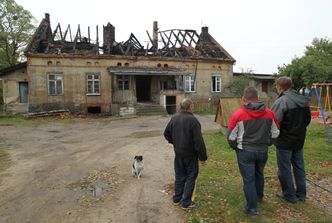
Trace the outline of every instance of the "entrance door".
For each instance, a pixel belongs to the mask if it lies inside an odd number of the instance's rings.
[[[19,93],[20,103],[28,103],[28,82],[19,82]]]
[[[136,93],[137,101],[139,102],[143,102],[150,101],[151,91],[151,77],[149,76],[136,76]]]
[[[168,114],[175,114],[176,112],[176,96],[166,96],[166,109]]]

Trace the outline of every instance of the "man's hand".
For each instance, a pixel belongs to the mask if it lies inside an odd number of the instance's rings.
[[[206,165],[206,161],[199,161],[200,166],[205,166]]]

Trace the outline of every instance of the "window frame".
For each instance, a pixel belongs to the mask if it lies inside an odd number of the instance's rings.
[[[195,76],[193,75],[185,75],[184,78],[184,91],[186,92],[193,93],[191,92],[196,92],[196,85]],[[189,84],[189,88],[187,91],[188,82]]]
[[[51,96],[59,96],[64,95],[64,86],[63,88],[64,82],[63,73],[48,73],[47,76],[47,81],[48,95]],[[61,81],[61,91],[62,92],[58,93],[57,82],[60,81]],[[51,90],[50,83],[54,83],[54,90],[55,92],[53,93],[49,90]],[[51,81],[50,76],[54,76],[54,80],[52,80]],[[59,80],[57,80],[57,76],[58,77],[62,78]]]
[[[100,73],[86,73],[86,95],[101,95],[101,77]],[[89,92],[90,88],[89,90],[89,82],[92,82],[91,87],[92,85],[92,92]],[[96,87],[95,89],[96,85],[95,87],[96,82],[98,82],[98,88],[99,92],[96,92]],[[89,79],[89,76],[92,76],[92,79]],[[94,77],[97,76],[98,76],[98,79]]]
[[[222,76],[220,75],[212,75],[211,78],[211,92],[220,93],[222,90]],[[217,79],[217,77],[219,80],[219,85],[216,84],[218,83]],[[212,88],[215,86],[215,89]],[[219,86],[219,91],[218,89]]]
[[[131,76],[127,75],[117,75],[117,86],[119,90],[129,90],[130,88],[130,79],[129,77]],[[128,84],[127,85],[125,83],[127,79]],[[128,87],[126,89],[125,85],[126,86]],[[121,85],[120,83],[121,80]]]

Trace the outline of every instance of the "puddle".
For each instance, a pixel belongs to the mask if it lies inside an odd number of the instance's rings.
[[[93,189],[92,194],[94,198],[100,198],[102,194],[103,190],[106,186],[107,185],[103,182],[99,181],[100,182],[96,182]]]
[[[117,176],[109,171],[103,170],[94,170],[87,175],[89,176],[84,177],[76,182],[67,185],[67,189],[68,188],[74,191],[82,191],[82,192],[87,195],[82,195],[83,198],[84,196],[84,201],[85,203],[89,203],[103,199],[106,195],[111,194],[113,188],[119,183],[117,180]]]
[[[143,138],[152,137],[161,136],[162,134],[160,130],[153,130],[151,131],[145,131],[135,132],[131,134],[132,137],[139,138]]]
[[[11,161],[9,153],[4,150],[5,149],[0,149],[0,172],[6,169],[11,165]]]
[[[0,184],[1,186],[3,176],[4,176],[6,175],[1,173],[12,165],[12,161],[8,152],[7,153],[4,149],[0,149]]]

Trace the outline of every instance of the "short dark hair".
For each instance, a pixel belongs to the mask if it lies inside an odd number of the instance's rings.
[[[243,96],[244,98],[245,99],[249,101],[250,100],[256,100],[258,99],[258,95],[257,90],[253,87],[246,87],[244,90]]]
[[[276,81],[276,85],[281,87],[283,90],[287,90],[291,88],[293,84],[292,81],[292,79],[290,77],[284,76],[279,78]]]
[[[189,108],[193,103],[193,101],[191,99],[187,98],[185,98],[185,100],[184,98],[180,104],[180,109],[184,111],[188,110]]]

